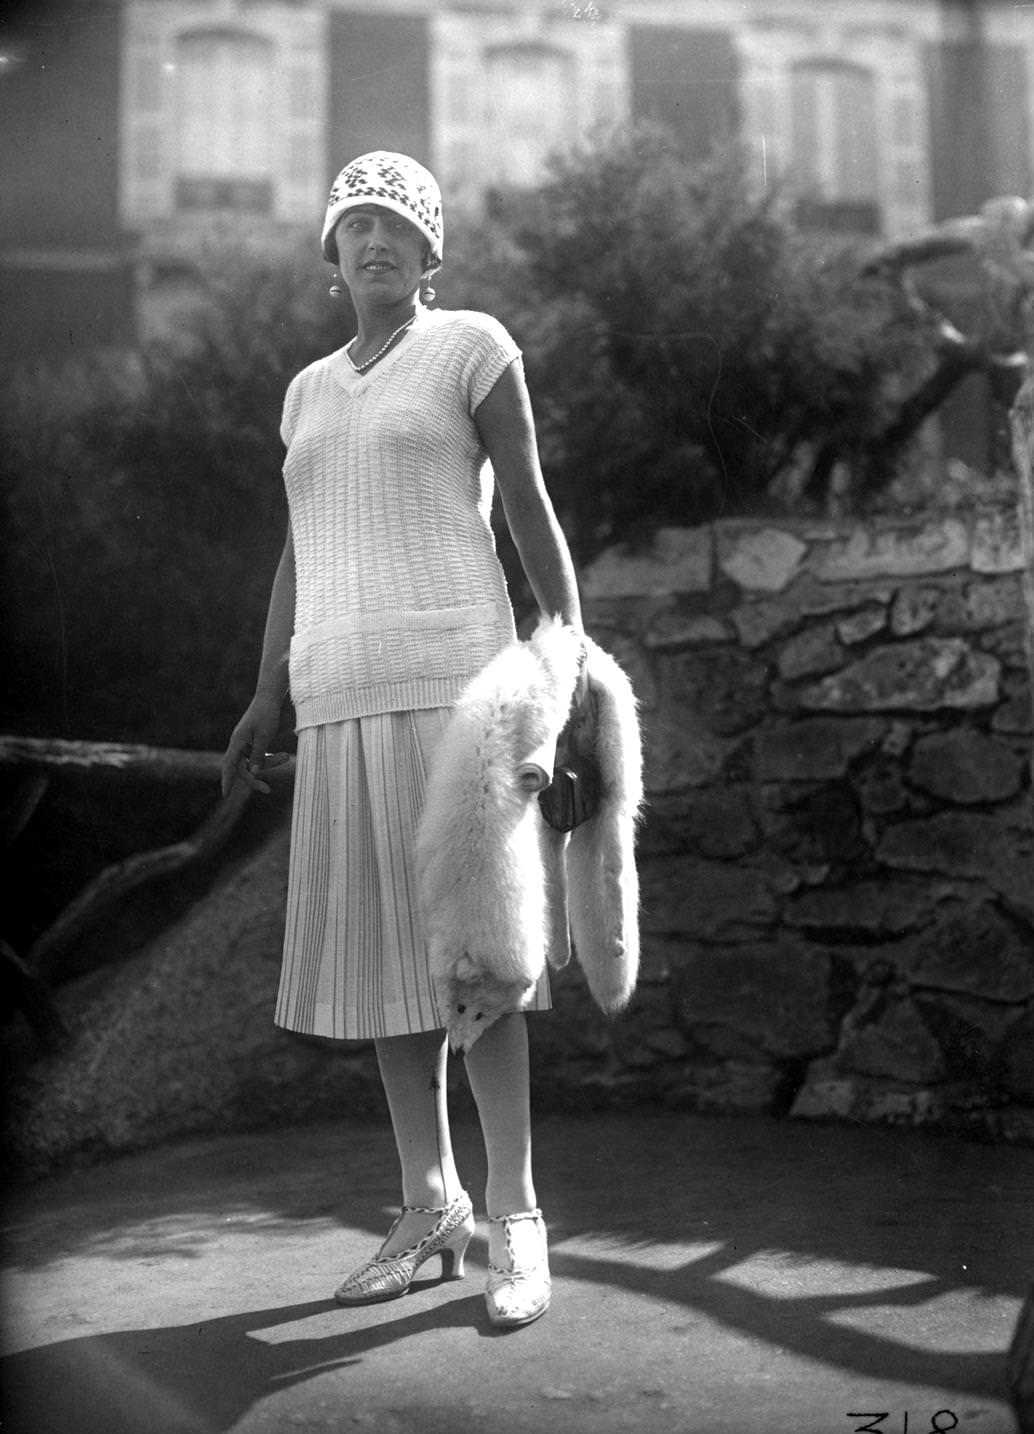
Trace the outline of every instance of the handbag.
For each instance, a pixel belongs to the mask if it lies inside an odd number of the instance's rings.
[[[588,715],[583,707],[573,711],[559,737],[551,783],[538,795],[539,808],[546,823],[557,832],[568,833],[597,814],[602,794],[602,779],[599,767],[592,750],[591,735],[592,724],[587,720]]]

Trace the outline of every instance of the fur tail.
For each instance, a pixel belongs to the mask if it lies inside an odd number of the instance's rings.
[[[594,643],[589,642],[588,679],[596,710],[595,752],[602,780],[602,797],[597,814],[572,833],[567,855],[570,924],[574,947],[595,1002],[609,1015],[619,1010],[632,998],[638,976],[640,949],[639,924],[639,883],[634,854],[636,831],[643,801],[642,758],[636,699],[628,677],[613,658]]]

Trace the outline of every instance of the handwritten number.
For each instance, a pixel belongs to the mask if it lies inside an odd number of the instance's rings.
[[[881,1434],[880,1426],[890,1417],[890,1411],[876,1412],[856,1412],[847,1412],[846,1418],[870,1421],[855,1426],[851,1434]],[[943,1409],[933,1413],[928,1434],[948,1434],[958,1426],[958,1418],[950,1409]],[[900,1434],[908,1434],[909,1426],[909,1415],[905,1410]],[[949,1419],[950,1423],[940,1422]]]

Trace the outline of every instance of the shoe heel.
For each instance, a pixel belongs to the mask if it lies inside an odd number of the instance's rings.
[[[442,1279],[447,1280],[459,1280],[465,1277],[465,1257],[472,1233],[462,1228],[450,1243],[444,1246],[440,1251],[441,1259]]]

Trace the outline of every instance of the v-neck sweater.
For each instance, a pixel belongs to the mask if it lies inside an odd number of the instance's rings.
[[[475,410],[521,352],[501,323],[479,312],[424,310],[400,341],[366,373],[357,374],[342,349],[309,365],[292,380],[285,397],[281,433],[286,449],[284,472],[296,567],[295,627],[290,650],[290,687],[298,728],[385,712],[451,705],[474,675],[514,637],[513,615],[490,523],[494,479],[474,419]]]

